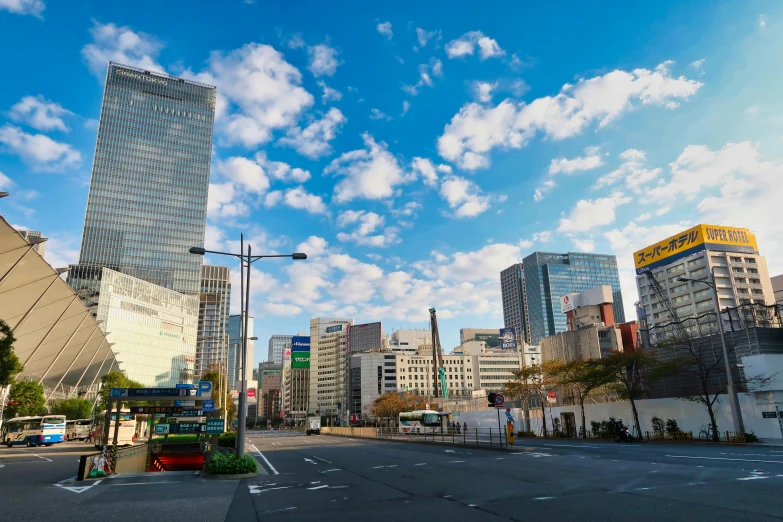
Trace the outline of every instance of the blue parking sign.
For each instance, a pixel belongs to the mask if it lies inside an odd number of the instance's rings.
[[[212,394],[212,382],[206,381],[200,381],[198,385],[198,395],[202,397],[211,398]]]
[[[202,408],[201,408],[203,412],[213,412],[215,408],[214,407],[214,400],[205,400],[203,401],[202,402]]]

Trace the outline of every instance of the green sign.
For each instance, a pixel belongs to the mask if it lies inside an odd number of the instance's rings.
[[[206,419],[206,434],[223,434],[225,431],[225,419],[221,418],[216,419]]]
[[[291,357],[291,368],[310,368],[310,352],[292,352]]]

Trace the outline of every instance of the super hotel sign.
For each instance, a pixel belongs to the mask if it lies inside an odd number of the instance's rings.
[[[637,276],[660,266],[668,264],[682,258],[707,249],[719,251],[758,254],[758,248],[755,235],[747,229],[700,224],[657,243],[633,253]]]

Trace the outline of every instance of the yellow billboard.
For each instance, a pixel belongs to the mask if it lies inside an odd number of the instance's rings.
[[[636,273],[640,274],[700,251],[708,250],[748,253],[759,253],[755,235],[747,229],[712,225],[700,224],[673,236],[635,252],[634,257]]]

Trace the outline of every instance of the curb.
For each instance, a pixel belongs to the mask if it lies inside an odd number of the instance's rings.
[[[204,478],[216,480],[236,480],[255,477],[259,474],[258,472],[239,474],[213,474],[202,471],[198,474]]]

